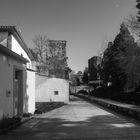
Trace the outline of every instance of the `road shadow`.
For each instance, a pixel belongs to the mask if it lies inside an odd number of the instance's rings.
[[[9,139],[8,138],[8,137],[3,137],[4,139],[12,140],[26,140],[31,139],[31,138],[35,140],[42,139],[67,139],[71,140],[76,139],[74,140],[89,139],[103,140],[116,139],[135,139],[139,138],[140,140],[140,126],[133,123],[131,123],[124,119],[118,117],[114,115],[110,115],[108,114],[106,115],[95,115],[91,117],[86,116],[82,116],[85,118],[81,121],[73,120],[69,118],[70,119],[60,119],[60,118],[56,116],[53,118],[42,118],[34,119],[20,127],[20,128],[9,133]],[[2,139],[1,136],[0,139]]]

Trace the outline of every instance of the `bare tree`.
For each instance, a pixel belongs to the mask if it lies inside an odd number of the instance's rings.
[[[44,63],[46,63],[46,59],[47,61],[46,56],[47,56],[46,53],[49,48],[49,44],[48,41],[49,43],[49,38],[45,35],[36,35],[33,40],[34,44],[34,50],[33,48],[34,53],[36,53],[38,61]]]
[[[136,35],[138,38],[140,35],[140,22],[138,22],[136,16],[132,15],[130,15],[125,21],[125,25],[131,30],[132,34]]]
[[[101,43],[101,45],[99,49],[97,51],[97,56],[102,57],[104,52],[108,45],[108,39],[107,35],[105,35]]]

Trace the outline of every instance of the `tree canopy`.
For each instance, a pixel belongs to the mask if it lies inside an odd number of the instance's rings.
[[[139,76],[135,76],[134,73],[138,75],[139,75],[140,67],[139,59],[140,53],[140,49],[135,42],[133,37],[130,33],[127,27],[123,22],[120,27],[120,31],[118,35],[115,38],[113,42],[109,42],[108,45],[107,49],[104,52],[102,64],[102,69],[103,73],[102,78],[103,78],[105,82],[112,82],[112,85],[117,89],[123,90],[126,86],[132,87],[137,80],[139,80]]]

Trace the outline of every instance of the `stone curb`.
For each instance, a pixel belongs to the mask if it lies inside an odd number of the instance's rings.
[[[105,99],[105,101],[101,100],[98,98],[85,95],[79,94],[74,94],[74,96],[80,97],[87,100],[102,106],[115,111],[120,113],[134,118],[138,120],[140,120],[140,110],[133,108],[123,107],[112,103],[108,103]]]

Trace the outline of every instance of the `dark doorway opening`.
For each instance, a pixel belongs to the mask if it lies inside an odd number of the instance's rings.
[[[13,97],[14,111],[14,116],[20,117],[21,115],[22,117],[23,111],[23,71],[18,69],[15,69],[14,72],[14,92]]]

